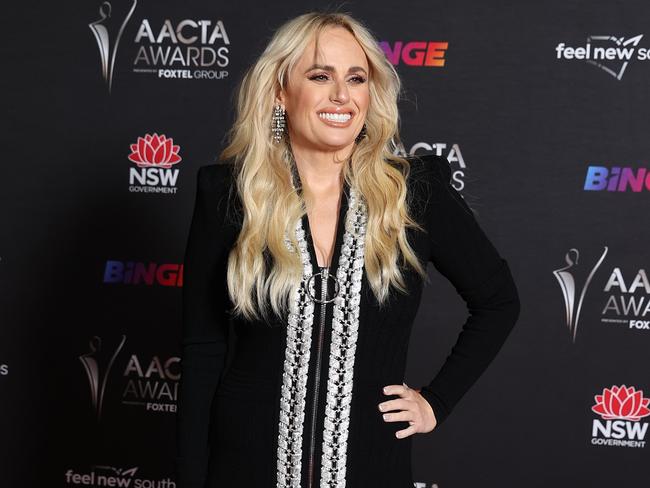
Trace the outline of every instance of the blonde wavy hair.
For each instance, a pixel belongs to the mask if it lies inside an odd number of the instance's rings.
[[[352,34],[365,52],[370,70],[368,78],[370,101],[365,123],[367,135],[355,145],[348,164],[343,164],[343,178],[366,203],[368,217],[365,244],[365,268],[368,281],[380,306],[387,301],[391,285],[403,293],[407,291],[398,260],[401,252],[402,264],[410,264],[420,276],[426,277],[426,265],[421,263],[407,240],[406,227],[421,228],[408,212],[406,179],[410,170],[409,161],[392,153],[401,144],[398,131],[399,117],[397,103],[401,88],[400,78],[369,29],[346,13],[310,12],[289,20],[277,30],[259,58],[245,73],[238,86],[235,122],[226,134],[228,144],[218,157],[220,161],[232,160],[237,191],[243,206],[242,229],[228,259],[227,277],[228,291],[234,306],[232,312],[250,320],[268,316],[268,303],[277,316],[282,316],[288,308],[289,300],[303,277],[300,255],[287,249],[284,241],[286,233],[296,250],[295,225],[307,211],[302,197],[291,184],[292,152],[287,136],[280,144],[273,143],[270,132],[275,95],[286,87],[291,71],[313,39],[318,50],[319,34],[327,27],[343,27]]]

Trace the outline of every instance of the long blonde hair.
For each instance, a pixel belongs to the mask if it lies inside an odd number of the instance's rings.
[[[243,209],[242,229],[228,259],[227,281],[229,295],[234,305],[233,313],[250,320],[268,316],[268,303],[277,316],[282,316],[287,309],[291,293],[301,282],[302,266],[299,254],[288,250],[284,241],[285,233],[297,250],[295,226],[306,212],[303,200],[292,185],[291,173],[292,155],[287,136],[280,144],[273,144],[270,130],[274,98],[280,87],[285,87],[290,73],[312,39],[318,44],[319,33],[329,26],[344,27],[355,37],[366,54],[370,70],[368,78],[370,101],[365,123],[367,135],[356,144],[348,164],[343,165],[343,176],[351,188],[355,188],[366,203],[368,213],[364,263],[368,281],[379,305],[386,303],[391,285],[403,293],[408,292],[397,260],[402,252],[402,264],[410,264],[421,277],[426,277],[426,264],[421,263],[406,238],[406,227],[421,228],[408,212],[406,179],[410,170],[409,161],[392,153],[400,143],[398,128],[399,116],[397,104],[401,83],[397,73],[368,29],[346,13],[309,12],[292,19],[278,29],[259,58],[246,72],[238,87],[235,122],[227,134],[228,144],[218,157],[221,161],[230,160],[234,163],[236,185]],[[272,257],[272,266],[267,265],[267,257]]]

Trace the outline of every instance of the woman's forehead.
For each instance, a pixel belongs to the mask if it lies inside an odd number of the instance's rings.
[[[343,28],[339,27],[330,27],[317,34],[309,41],[298,61],[297,66],[305,70],[314,67],[331,71],[337,71],[342,70],[347,72],[349,68],[356,68],[360,67],[367,71],[368,69],[368,64],[365,52],[357,40],[350,32]]]

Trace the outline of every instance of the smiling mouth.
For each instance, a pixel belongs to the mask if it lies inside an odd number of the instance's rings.
[[[348,112],[344,113],[337,113],[322,112],[318,113],[319,118],[324,120],[343,123],[348,122],[353,116],[353,114]]]

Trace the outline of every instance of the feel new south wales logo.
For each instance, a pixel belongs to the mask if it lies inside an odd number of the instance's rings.
[[[640,34],[633,37],[610,35],[593,35],[587,36],[586,43],[580,46],[571,46],[563,42],[558,43],[555,49],[557,60],[586,62],[596,67],[620,81],[623,77],[629,64],[634,61],[645,61],[650,60],[650,49],[638,46],[644,35]]]

